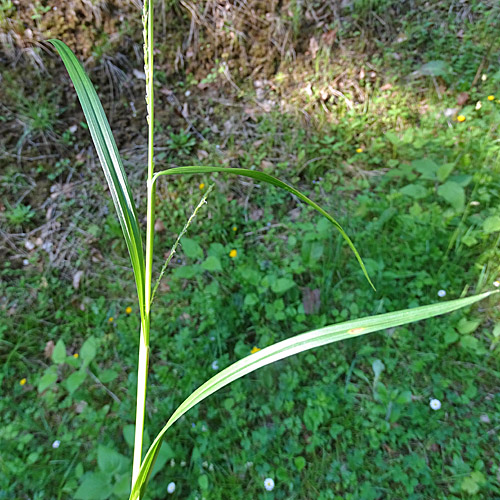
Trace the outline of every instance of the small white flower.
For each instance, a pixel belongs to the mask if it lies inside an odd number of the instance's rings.
[[[435,410],[436,411],[440,409],[441,407],[441,402],[437,399],[431,399],[430,401],[430,405],[431,409]]]
[[[29,251],[33,250],[35,248],[35,244],[31,241],[30,240],[26,240],[25,243],[25,248]]]
[[[498,288],[499,286],[500,288],[500,281],[494,281],[493,284],[493,286]]]
[[[174,492],[176,488],[175,482],[170,482],[167,487],[167,492],[170,494],[174,493]]]
[[[181,461],[181,464],[180,462],[181,467],[185,467],[187,465],[186,461]]]
[[[59,448],[60,444],[61,444],[60,440],[55,440],[52,444],[52,448],[56,449]]]
[[[438,291],[437,295],[442,298],[443,297],[447,296],[446,295],[446,291],[442,289]]]
[[[478,101],[475,106],[476,111],[477,110],[480,110],[482,106],[482,105],[481,101]]]
[[[267,491],[272,491],[274,488],[275,484],[273,479],[271,478],[266,478],[264,481],[264,486]]]
[[[30,264],[28,263],[30,263],[28,259],[23,259],[23,265],[26,266]]]
[[[219,370],[218,360],[216,360],[211,364],[211,368],[215,371]]]
[[[486,81],[487,79],[487,74],[483,74],[481,78],[482,81]]]
[[[173,467],[175,466],[175,459],[172,458],[170,462],[170,466]]]

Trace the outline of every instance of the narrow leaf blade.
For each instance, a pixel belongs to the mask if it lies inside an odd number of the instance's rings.
[[[130,256],[135,277],[141,314],[144,310],[145,270],[142,240],[136,209],[128,182],[116,144],[102,105],[92,84],[81,65],[71,50],[61,40],[52,39],[48,41],[55,47],[61,58],[73,83],[85,116],[102,167],[106,178]]]
[[[285,340],[268,347],[237,362],[220,372],[194,391],[177,409],[155,439],[144,459],[137,479],[131,493],[130,500],[136,500],[144,492],[151,468],[159,451],[163,437],[168,429],[184,414],[197,404],[218,390],[236,380],[256,370],[279,360],[310,349],[346,339],[403,325],[451,312],[470,305],[498,292],[493,291],[466,298],[455,300],[363,318],[311,331]]]
[[[159,176],[165,175],[186,174],[211,173],[219,172],[229,174],[234,174],[251,178],[270,184],[283,189],[291,193],[304,202],[309,205],[325,217],[336,227],[354,254],[366,278],[373,289],[375,288],[370,278],[360,255],[353,243],[340,224],[328,213],[312,200],[293,187],[274,177],[266,173],[247,169],[205,166],[187,166],[185,167],[177,167],[156,173],[152,181],[155,182]]]

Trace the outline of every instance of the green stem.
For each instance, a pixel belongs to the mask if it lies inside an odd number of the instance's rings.
[[[139,474],[141,464],[145,414],[149,352],[151,293],[154,229],[155,187],[153,182],[154,168],[154,104],[153,73],[154,69],[153,62],[153,0],[145,0],[143,13],[145,66],[146,82],[146,96],[148,116],[148,165],[147,188],[147,215],[146,242],[144,308],[143,328],[141,328],[138,369],[136,417],[132,482],[133,486]]]
[[[134,449],[132,483],[132,487],[135,482],[139,473],[142,457],[143,432],[144,428],[145,408],[147,384],[147,377],[149,354],[149,346],[146,345],[145,341],[145,337],[141,328],[140,344],[139,349],[139,356],[136,405],[136,419]]]

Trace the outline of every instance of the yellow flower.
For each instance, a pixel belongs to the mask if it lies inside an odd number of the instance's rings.
[[[26,384],[27,380],[28,379],[24,378],[20,380],[19,384],[22,386],[24,386]]]
[[[364,150],[360,147],[356,149],[357,154],[358,153],[362,153],[363,151]]]
[[[492,101],[496,98],[495,97],[494,95],[490,95],[486,98],[490,101]]]
[[[74,353],[73,356],[76,360],[77,359],[79,358],[79,354],[78,353]]]
[[[254,346],[251,351],[251,354],[253,354],[261,350],[261,349],[255,346]]]
[[[467,118],[463,115],[458,115],[457,117],[457,121],[460,122],[464,122],[466,119]]]
[[[200,183],[199,185],[199,189],[202,190],[204,189],[205,185],[204,183]]]
[[[235,258],[237,255],[237,251],[236,249],[232,249],[229,253],[229,257],[231,258]]]
[[[235,233],[237,230],[237,226],[233,226],[232,229]]]
[[[132,310],[132,307],[128,306],[125,311],[127,315],[128,314],[131,314]]]
[[[108,320],[109,323],[111,323],[115,320],[114,319],[113,317],[109,317]]]

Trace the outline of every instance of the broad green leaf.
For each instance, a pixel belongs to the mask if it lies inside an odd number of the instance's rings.
[[[200,486],[201,490],[208,490],[209,485],[209,481],[207,476],[208,475],[204,474],[198,477],[198,485]]]
[[[451,344],[455,342],[459,339],[459,335],[454,329],[450,328],[445,332],[444,339],[445,344],[447,345]]]
[[[463,187],[459,184],[453,181],[447,181],[446,183],[440,186],[437,191],[439,196],[443,198],[458,212],[462,211],[464,207],[465,203],[465,193]]]
[[[469,320],[465,318],[462,318],[459,322],[457,326],[458,331],[463,335],[472,333],[477,329],[480,324],[480,320]]]
[[[222,271],[222,266],[220,261],[217,257],[212,255],[212,256],[207,257],[207,258],[202,264],[202,268],[205,270],[210,271],[208,272]]]
[[[196,265],[185,265],[174,269],[173,274],[174,277],[179,278],[187,279],[191,279],[198,274],[201,274],[201,271],[200,266]]]
[[[69,393],[71,394],[76,391],[81,384],[82,384],[85,379],[87,375],[85,371],[79,371],[72,373],[65,382],[65,385]]]
[[[112,493],[113,488],[109,476],[106,474],[101,472],[91,473],[93,472],[84,474],[83,480],[73,498],[76,500],[106,500]]]
[[[221,388],[242,377],[256,370],[274,362],[310,349],[347,339],[391,328],[451,312],[470,305],[498,292],[493,291],[466,298],[438,303],[431,305],[368,317],[325,327],[290,338],[263,349],[240,360],[218,373],[192,393],[177,409],[155,439],[148,451],[142,463],[138,477],[132,488],[130,500],[135,500],[144,493],[151,468],[159,451],[164,436],[168,429],[183,415],[193,407]]]
[[[80,356],[84,362],[85,366],[89,365],[91,361],[95,358],[96,354],[96,341],[95,337],[91,336],[84,342],[80,351]]]
[[[424,158],[422,159],[414,160],[412,163],[412,168],[417,171],[421,174],[421,178],[430,180],[434,180],[439,167],[433,160]]]
[[[433,60],[421,66],[416,72],[421,75],[432,76],[436,77],[441,76],[446,76],[453,72],[452,71],[450,65],[446,62],[442,60]]]
[[[271,284],[271,289],[274,293],[279,294],[283,293],[296,286],[296,284],[294,280],[289,278],[279,278]]]
[[[120,477],[114,485],[112,492],[116,497],[121,498],[125,498],[130,493],[131,473],[125,473]]]
[[[184,253],[188,258],[194,259],[203,258],[203,251],[199,244],[195,240],[185,237],[181,241],[181,246]]]
[[[61,364],[65,362],[66,358],[66,348],[63,340],[59,339],[56,344],[52,353],[52,358],[53,362],[57,364]]]
[[[306,461],[304,457],[302,456],[298,456],[294,458],[294,463],[296,467],[299,472],[306,466]]]
[[[366,278],[375,291],[375,288],[369,277],[362,259],[350,238],[338,222],[322,208],[309,198],[296,189],[291,186],[272,176],[262,172],[247,169],[203,166],[187,166],[173,168],[156,173],[153,178],[153,183],[155,183],[159,176],[166,175],[185,174],[214,173],[216,172],[234,174],[252,178],[259,181],[265,182],[288,191],[304,202],[311,206],[329,220],[338,230],[353,252]]]
[[[444,164],[439,167],[437,173],[437,177],[440,182],[444,182],[449,176],[453,170],[455,165],[454,163],[446,163],[448,164]]]
[[[49,41],[59,53],[73,83],[81,105],[102,167],[104,172],[129,252],[135,277],[141,315],[144,319],[145,267],[142,239],[135,206],[129,185],[115,141],[101,103],[91,82],[81,65],[71,50],[61,41],[53,39]]]
[[[38,383],[38,391],[40,394],[56,382],[58,377],[57,370],[55,366],[51,366],[46,370],[44,374],[40,379]]]
[[[97,460],[99,468],[103,472],[111,476],[116,473],[125,472],[128,464],[127,458],[115,450],[103,445],[99,445],[97,452]]]
[[[400,189],[400,193],[406,196],[416,199],[421,199],[426,197],[427,195],[427,189],[423,186],[419,184],[409,184]]]
[[[114,380],[118,377],[118,372],[112,369],[105,369],[99,373],[99,380],[104,384],[108,383]]]
[[[466,335],[461,338],[460,343],[461,346],[468,351],[470,351],[474,352],[477,350],[479,343],[478,339],[470,335]]]
[[[497,323],[494,328],[493,330],[493,334],[495,338],[499,338],[500,336],[500,323]]]
[[[488,234],[500,231],[500,216],[490,216],[485,219],[483,223],[483,227],[484,231]]]

